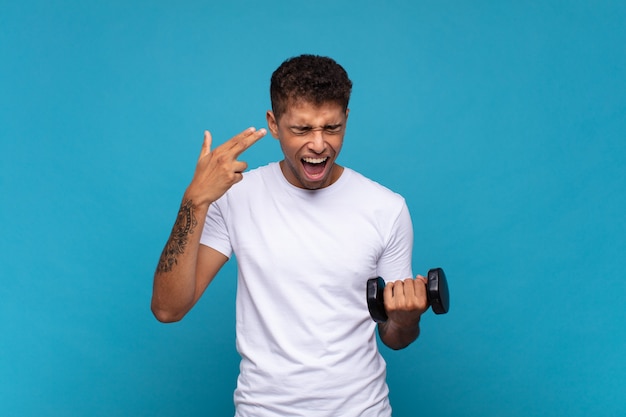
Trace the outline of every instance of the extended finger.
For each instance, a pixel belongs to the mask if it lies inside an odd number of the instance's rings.
[[[204,139],[201,151],[201,157],[210,153],[212,141],[212,137],[210,132],[207,129],[204,133]]]
[[[236,158],[247,149],[263,137],[267,133],[265,128],[257,130],[253,127],[252,127],[245,130],[239,134],[235,136],[228,141],[229,147],[229,151],[231,151]]]

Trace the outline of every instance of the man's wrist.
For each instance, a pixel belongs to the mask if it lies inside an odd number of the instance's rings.
[[[184,205],[193,207],[194,211],[201,211],[208,210],[208,207],[214,202],[210,201],[202,201],[202,199],[195,195],[194,195],[193,191],[188,188],[184,192],[182,200]]]
[[[421,314],[417,319],[417,320],[412,322],[406,323],[399,323],[393,320],[392,318],[388,319],[386,325],[390,327],[390,330],[395,331],[401,333],[409,333],[416,330],[419,330],[419,326],[421,319]]]

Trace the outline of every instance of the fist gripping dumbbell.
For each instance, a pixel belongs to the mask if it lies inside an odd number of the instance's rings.
[[[444,271],[440,268],[435,268],[428,271],[426,285],[428,302],[435,314],[444,314],[448,312],[449,308],[449,293],[447,281]],[[367,279],[367,303],[370,314],[373,320],[380,323],[386,321],[388,317],[385,309],[383,295],[385,284],[384,278],[379,277]]]

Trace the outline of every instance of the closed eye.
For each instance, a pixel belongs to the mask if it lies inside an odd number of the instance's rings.
[[[312,127],[308,126],[291,126],[289,129],[294,135],[301,136],[307,135],[309,133],[313,130]]]
[[[341,132],[343,125],[341,124],[335,124],[333,125],[325,125],[323,129],[325,133],[332,134],[337,134]]]
[[[326,125],[322,127],[314,128],[310,126],[290,126],[289,129],[294,135],[299,136],[305,136],[314,131],[321,130],[326,134],[333,135],[341,133],[343,128],[343,124],[329,124],[331,125]]]

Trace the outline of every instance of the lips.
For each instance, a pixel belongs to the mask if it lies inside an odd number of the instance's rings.
[[[310,157],[302,158],[302,163],[305,174],[311,179],[314,180],[318,179],[324,175],[327,161],[329,157],[317,158]]]

